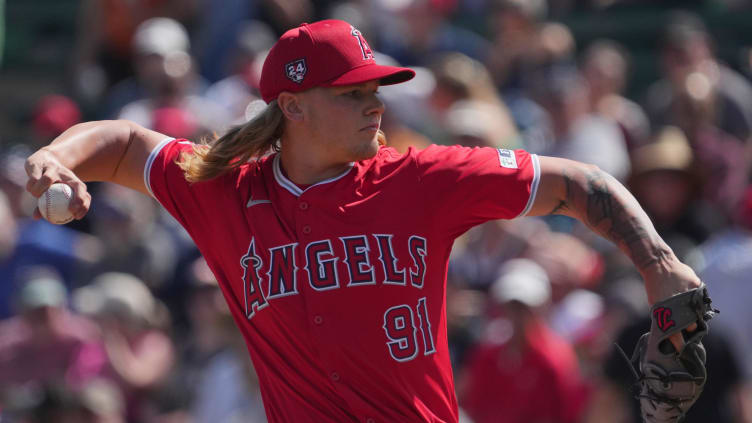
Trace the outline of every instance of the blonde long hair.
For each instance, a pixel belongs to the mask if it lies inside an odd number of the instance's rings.
[[[177,163],[184,172],[185,178],[190,182],[197,182],[212,179],[236,168],[254,158],[258,158],[272,151],[279,151],[280,147],[279,142],[284,129],[284,115],[274,100],[258,115],[246,123],[236,126],[220,137],[212,141],[202,140],[200,144],[194,146],[193,151],[182,153]]]
[[[245,123],[233,128],[221,137],[209,142],[202,140],[200,144],[193,146],[193,151],[182,153],[177,163],[184,172],[186,180],[190,182],[198,182],[212,179],[236,168],[254,158],[259,158],[272,151],[280,152],[280,142],[284,129],[284,115],[274,99],[258,116]],[[380,129],[377,136],[379,144],[383,146],[387,145],[385,134]]]

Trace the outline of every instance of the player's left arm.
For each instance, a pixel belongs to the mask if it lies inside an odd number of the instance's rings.
[[[649,304],[700,286],[701,282],[692,269],[679,261],[671,249],[658,234],[648,216],[630,192],[617,180],[596,166],[559,158],[539,157],[540,167],[540,181],[535,201],[528,215],[538,216],[553,214],[565,215],[578,219],[597,233],[613,242],[629,256],[645,280]]]

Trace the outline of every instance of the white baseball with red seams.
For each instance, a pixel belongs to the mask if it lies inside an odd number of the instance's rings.
[[[69,185],[62,183],[55,183],[38,198],[38,207],[42,216],[51,223],[56,224],[65,224],[71,221],[74,217],[69,208],[70,203],[72,199],[72,190]]]

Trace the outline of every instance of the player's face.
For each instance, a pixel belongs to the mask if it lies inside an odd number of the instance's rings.
[[[384,109],[384,103],[377,97],[378,81],[371,81],[362,84],[338,87],[323,87],[312,89],[308,99],[309,124],[313,137],[333,160],[350,161],[355,161],[373,157],[379,149],[378,134]]]

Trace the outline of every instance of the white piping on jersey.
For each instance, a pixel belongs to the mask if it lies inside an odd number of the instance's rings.
[[[154,161],[161,150],[170,142],[175,138],[169,137],[160,142],[151,152],[148,157],[144,167],[144,172],[143,176],[145,185],[148,191],[151,196],[156,198],[153,193],[150,184],[150,171]]]
[[[278,152],[273,159],[273,169],[275,180],[284,188],[290,192],[295,196],[298,197],[303,193],[309,189],[316,186],[336,181],[349,173],[354,166],[354,162],[350,162],[347,170],[340,174],[331,178],[319,182],[310,186],[303,190],[286,177],[281,170],[280,163],[280,155]]]
[[[521,217],[527,215],[531,209],[535,201],[540,180],[540,168],[539,159],[536,153],[530,155],[533,166],[534,173],[533,180],[531,183],[531,190],[529,198],[525,208],[517,217]]]

